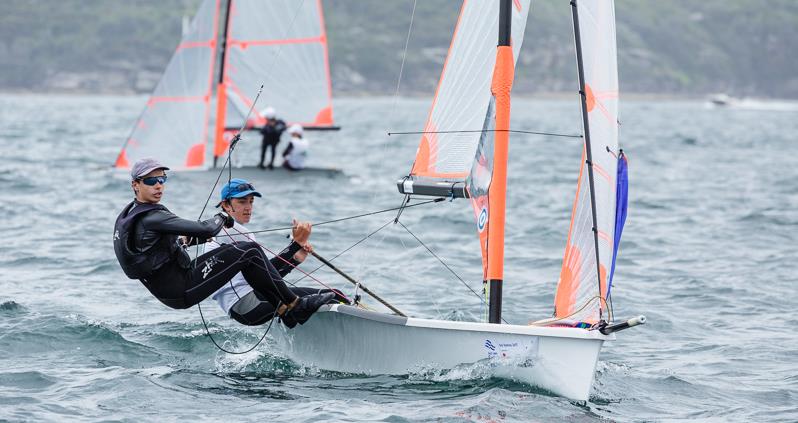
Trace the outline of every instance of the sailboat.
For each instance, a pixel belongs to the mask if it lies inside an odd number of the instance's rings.
[[[618,92],[614,6],[611,0],[570,0],[578,69],[584,147],[569,231],[553,309],[553,317],[527,325],[502,324],[502,301],[506,175],[510,129],[510,97],[515,65],[523,38],[531,0],[502,0],[498,2],[464,0],[433,103],[410,174],[397,182],[401,194],[468,198],[474,208],[482,252],[484,287],[489,303],[487,322],[469,322],[426,319],[376,312],[342,304],[326,306],[304,325],[291,330],[282,330],[278,338],[288,355],[298,362],[323,369],[366,374],[406,374],[431,368],[446,369],[484,362],[492,367],[496,376],[512,378],[574,400],[588,400],[602,343],[615,339],[617,331],[646,322],[644,316],[615,322],[608,303],[619,243],[626,212],[626,159],[618,147]]]
[[[308,128],[335,129],[326,33],[321,0],[298,2],[290,0],[204,0],[199,8],[115,161],[114,167],[123,170],[142,157],[157,156],[161,162],[174,170],[202,170],[222,165],[233,135],[243,126],[256,127],[265,121],[259,112],[267,106],[273,107],[288,124],[298,123]],[[250,121],[244,121],[261,84],[264,89]]]

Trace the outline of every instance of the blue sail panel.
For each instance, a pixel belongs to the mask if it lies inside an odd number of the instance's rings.
[[[628,191],[628,165],[626,157],[621,149],[618,161],[617,171],[616,208],[615,225],[613,254],[607,291],[607,298],[610,294],[620,240],[627,215]]]

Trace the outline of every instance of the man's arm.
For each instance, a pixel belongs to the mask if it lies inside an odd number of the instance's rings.
[[[294,255],[303,247],[294,240],[289,246],[284,249],[276,256],[270,259],[271,264],[275,267],[280,275],[284,276],[291,272],[294,268],[300,264],[300,261],[294,259]]]
[[[294,147],[293,143],[289,142],[288,146],[287,147],[284,151],[282,155],[284,157],[288,156],[293,149]]]
[[[222,216],[217,215],[207,220],[200,222],[183,219],[166,210],[158,210],[146,214],[142,219],[142,223],[146,229],[168,234],[181,235],[198,238],[202,242],[220,232],[226,220]]]

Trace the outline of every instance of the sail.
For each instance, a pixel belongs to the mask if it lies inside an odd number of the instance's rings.
[[[203,168],[208,137],[208,123],[211,95],[218,21],[219,0],[204,0],[199,9],[134,127],[115,163],[115,168],[126,168],[142,157],[153,156],[171,169]]]
[[[581,54],[584,78],[583,120],[585,124],[585,144],[564,257],[555,300],[555,317],[596,323],[602,315],[608,290],[608,279],[614,254],[616,215],[616,187],[618,159],[618,91],[614,4],[611,0],[596,1],[576,1],[573,9],[577,35],[577,54]],[[596,233],[593,232],[590,171],[586,162],[588,158],[587,141],[592,159],[592,167],[595,208]]]
[[[477,148],[487,123],[491,119],[486,119],[491,99],[491,84],[496,58],[499,12],[498,3],[489,1],[464,0],[432,105],[410,174],[412,180],[399,187],[402,192],[421,194],[417,189],[414,193],[412,184],[421,180],[444,181],[464,181],[468,175],[476,158]],[[517,58],[523,40],[530,0],[513,0],[512,37],[513,57]],[[441,133],[447,131],[473,131],[469,132]],[[429,195],[442,195],[430,191]]]
[[[253,114],[258,125],[264,121],[259,112],[268,106],[275,108],[278,117],[290,124],[297,123],[307,127],[328,127],[333,125],[331,85],[326,35],[321,0],[309,0],[301,2],[293,0],[231,0],[224,68],[224,82],[227,99],[225,127],[240,127],[251,105],[258,88],[263,84],[263,91]]]

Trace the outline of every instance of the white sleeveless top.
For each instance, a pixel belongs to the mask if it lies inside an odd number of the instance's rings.
[[[232,279],[213,294],[212,299],[216,301],[222,310],[228,315],[230,314],[230,309],[243,297],[254,290],[246,281],[240,271]],[[240,232],[244,233],[249,232],[247,228],[236,222],[233,228],[227,230],[229,236],[223,231],[218,234],[213,240],[207,243],[205,251],[207,252],[219,247],[222,244],[230,244],[236,242],[246,242],[255,241],[255,234],[241,234]]]

